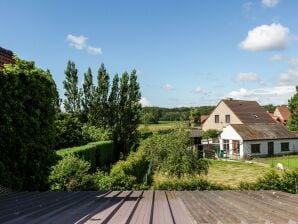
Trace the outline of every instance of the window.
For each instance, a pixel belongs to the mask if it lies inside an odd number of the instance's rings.
[[[260,153],[260,144],[251,144],[251,153]]]
[[[223,148],[225,151],[229,151],[229,140],[224,139],[223,142]]]
[[[287,142],[283,142],[285,143],[281,143],[281,151],[289,151],[289,143]]]
[[[219,115],[215,115],[215,123],[219,123]]]
[[[230,123],[230,115],[225,115],[225,121],[226,123]]]

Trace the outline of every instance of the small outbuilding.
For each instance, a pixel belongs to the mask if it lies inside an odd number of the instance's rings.
[[[237,159],[237,158],[241,159],[247,157],[253,156],[254,157],[262,157],[287,154],[298,152],[298,138],[297,134],[290,131],[284,126],[280,124],[274,123],[266,123],[260,124],[231,124],[223,128],[223,130],[220,136],[220,150],[222,150],[227,157]]]

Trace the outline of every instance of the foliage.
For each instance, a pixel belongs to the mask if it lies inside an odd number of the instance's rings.
[[[90,169],[90,163],[78,158],[73,155],[69,155],[60,160],[54,167],[53,165],[52,171],[49,177],[49,181],[51,185],[51,190],[62,191],[68,191],[89,190],[93,190],[93,176],[89,173]]]
[[[197,190],[201,191],[206,190],[224,190],[229,188],[222,185],[215,184],[210,182],[204,178],[198,177],[193,177],[191,178],[173,179],[169,179],[155,182],[153,186],[155,190],[175,190],[179,191],[188,190],[194,191],[192,190]]]
[[[82,132],[85,140],[86,139],[88,142],[105,141],[109,140],[111,139],[111,135],[110,131],[106,129],[98,128],[95,126],[84,125],[82,128]]]
[[[99,142],[94,142],[83,146],[70,148],[62,149],[57,151],[57,154],[62,157],[62,158],[67,156],[70,154],[74,155],[81,159],[83,159],[87,161],[91,164],[91,169],[94,170],[98,167],[100,166],[101,167],[105,165],[109,165],[113,160],[113,156],[114,150],[112,141],[101,141]]]
[[[157,107],[144,107],[146,108],[142,108],[141,116],[141,120],[143,124],[157,124],[159,122],[161,115],[161,110]]]
[[[143,141],[140,147],[144,148],[145,153],[147,158],[153,163],[154,168],[171,176],[181,177],[184,175],[192,175],[204,173],[207,173],[208,171],[209,164],[207,160],[202,160],[197,158],[196,152],[191,147],[192,145],[190,140],[190,136],[189,132],[182,128],[173,131],[167,134],[163,135],[155,134],[151,137]]]
[[[89,139],[89,136],[84,136],[82,129],[82,125],[76,115],[68,113],[58,113],[55,122],[56,135],[55,142],[55,147],[56,151],[58,149],[83,145],[87,143]]]
[[[81,99],[82,111],[82,115],[81,113],[82,119],[85,123],[86,122],[88,121],[88,117],[90,117],[90,110],[92,105],[94,88],[93,82],[93,78],[91,69],[89,66],[87,73],[84,73],[83,89],[82,92],[83,94]]]
[[[239,188],[243,190],[278,190],[287,192],[292,193],[298,193],[298,169],[294,170],[288,170],[281,174],[283,175],[278,174],[276,170],[272,170],[264,175],[264,176],[260,178],[254,183],[241,182]]]
[[[63,81],[63,85],[65,90],[65,94],[64,94],[66,98],[64,101],[64,107],[66,112],[73,113],[79,113],[81,110],[81,105],[80,107],[81,101],[81,94],[78,87],[78,72],[75,66],[75,62],[68,61],[67,67],[65,71],[66,78],[67,79]]]
[[[138,139],[138,133],[137,129],[140,122],[140,115],[141,105],[139,102],[141,98],[140,88],[137,79],[136,70],[133,70],[131,74],[125,73],[121,77],[118,96],[119,98],[116,111],[117,113],[115,119],[115,124],[112,128],[113,138],[115,145],[116,149],[118,150],[117,155],[119,159],[120,154],[127,155],[131,148],[137,143]]]
[[[190,111],[190,113],[189,120],[196,125],[200,125],[200,119],[201,113],[199,109],[197,108],[193,109]]]
[[[274,112],[276,108],[277,107],[272,104],[268,104],[266,105],[261,106],[267,111],[271,113],[275,113]]]
[[[205,139],[213,138],[217,138],[220,134],[220,131],[219,131],[215,129],[210,129],[208,130],[203,132],[202,138]]]
[[[296,86],[296,93],[291,98],[288,102],[288,106],[289,110],[291,113],[291,115],[287,123],[288,127],[291,131],[298,131],[298,86]]]
[[[113,166],[111,170],[110,175],[105,174],[101,172],[97,173],[96,176],[95,182],[98,190],[107,190],[105,189],[117,190],[139,189],[141,184],[143,183],[143,179],[148,169],[149,161],[146,159],[144,151],[140,148],[135,152],[130,153],[126,160],[120,160]]]
[[[0,153],[0,173],[1,171],[0,185],[16,190],[43,190],[47,189],[47,177],[50,171],[51,166],[55,160],[55,156],[54,151],[52,151],[54,139],[54,128],[53,124],[56,111],[56,105],[57,93],[55,84],[49,72],[46,72],[36,67],[33,62],[28,62],[15,57],[15,64],[6,64],[0,71]]]

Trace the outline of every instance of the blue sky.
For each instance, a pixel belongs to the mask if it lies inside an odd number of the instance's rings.
[[[177,1],[169,0],[157,1],[116,1],[110,0],[102,1],[56,0],[48,1],[30,0],[24,1],[0,0],[0,46],[12,50],[21,58],[35,61],[36,65],[44,69],[50,69],[57,84],[62,98],[64,93],[62,83],[67,60],[73,60],[78,68],[80,80],[90,65],[95,77],[99,66],[103,62],[112,76],[135,68],[138,72],[143,97],[142,103],[146,105],[154,105],[166,107],[185,106],[214,105],[222,98],[228,97],[257,100],[262,104],[270,103],[277,104],[287,103],[287,99],[293,94],[298,83],[298,21],[297,16],[298,0],[266,0],[244,1],[195,0]]]

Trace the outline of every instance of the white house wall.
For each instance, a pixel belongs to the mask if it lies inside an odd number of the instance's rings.
[[[230,150],[228,154],[231,156],[233,155],[233,149],[232,151],[233,143],[232,145],[233,140],[235,141],[239,141],[239,154],[240,158],[243,158],[244,154],[243,145],[243,141],[240,135],[236,132],[232,126],[228,125],[229,126],[224,127],[222,132],[220,136],[220,150],[224,150],[223,147],[223,140],[229,140],[229,150]]]
[[[202,127],[203,131],[205,131],[211,129],[221,130],[226,126],[229,124],[242,124],[242,123],[229,107],[222,101],[221,101],[210,115],[207,120],[203,123]],[[230,123],[226,123],[225,121],[225,117],[226,115],[230,115]],[[215,115],[219,115],[219,123],[215,123]]]
[[[279,155],[288,154],[294,152],[298,152],[298,139],[284,139],[282,140],[269,140],[249,141],[244,141],[243,145],[244,155],[261,156],[268,156],[268,142],[273,142],[274,146],[274,155]],[[260,153],[251,153],[251,144],[260,144]],[[281,151],[281,143],[286,143],[284,142],[289,142],[289,147],[290,151]]]

